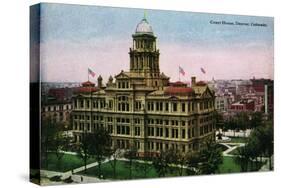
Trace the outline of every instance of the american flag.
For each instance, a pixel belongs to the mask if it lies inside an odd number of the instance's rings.
[[[205,74],[206,72],[201,66],[201,72]]]
[[[93,77],[95,77],[96,74],[89,68],[88,69],[88,74],[89,74]]]
[[[185,76],[185,72],[182,67],[179,66],[179,73],[180,73],[184,76]]]

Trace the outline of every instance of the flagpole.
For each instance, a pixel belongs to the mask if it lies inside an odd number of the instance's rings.
[[[180,66],[178,64],[178,70],[179,82],[180,80]]]
[[[88,83],[89,81],[89,68],[88,70]]]

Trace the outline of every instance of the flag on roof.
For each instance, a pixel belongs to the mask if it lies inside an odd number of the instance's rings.
[[[88,74],[89,74],[93,77],[95,77],[96,74],[89,68],[88,69]]]
[[[184,76],[185,76],[185,72],[182,67],[179,66],[179,73],[180,73]]]
[[[206,72],[201,66],[201,72],[205,74]]]

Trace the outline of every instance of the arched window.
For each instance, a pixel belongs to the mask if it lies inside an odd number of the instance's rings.
[[[118,99],[118,111],[129,111],[129,100],[127,96],[119,96]]]

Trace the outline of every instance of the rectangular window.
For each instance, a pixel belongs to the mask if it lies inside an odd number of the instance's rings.
[[[135,136],[140,136],[140,127],[135,127]]]
[[[122,126],[121,129],[121,134],[125,134],[125,126]]]
[[[126,135],[130,135],[130,127],[128,126],[126,126]]]
[[[160,148],[159,147],[159,143],[157,141],[156,146],[156,147],[157,152]]]
[[[141,109],[141,102],[140,101],[136,101],[135,104],[135,109],[136,111],[140,111]]]
[[[151,127],[151,136],[154,136],[154,129],[155,128]]]
[[[182,103],[182,112],[185,112],[185,103]]]
[[[159,110],[162,111],[163,111],[163,103],[161,101],[159,105]]]
[[[165,137],[169,137],[169,129],[167,128],[165,128]]]
[[[169,103],[165,103],[165,111],[169,111]]]
[[[185,133],[186,135],[185,130],[185,129],[182,129],[182,138],[185,139]]]
[[[113,132],[113,125],[109,124],[111,125],[108,125],[108,130],[111,135]]]
[[[192,128],[192,137],[196,136],[195,135],[195,128]]]
[[[108,105],[109,109],[112,109],[113,105],[113,101],[111,100],[110,99]]]
[[[176,112],[177,110],[177,103],[173,103],[173,111]]]
[[[159,102],[156,102],[156,111],[159,111]]]
[[[117,125],[117,134],[121,134],[120,127],[120,125]]]
[[[82,100],[80,100],[80,108],[84,108],[84,101]]]
[[[156,136],[158,137],[160,135],[159,132],[159,128],[157,126],[156,131]]]

